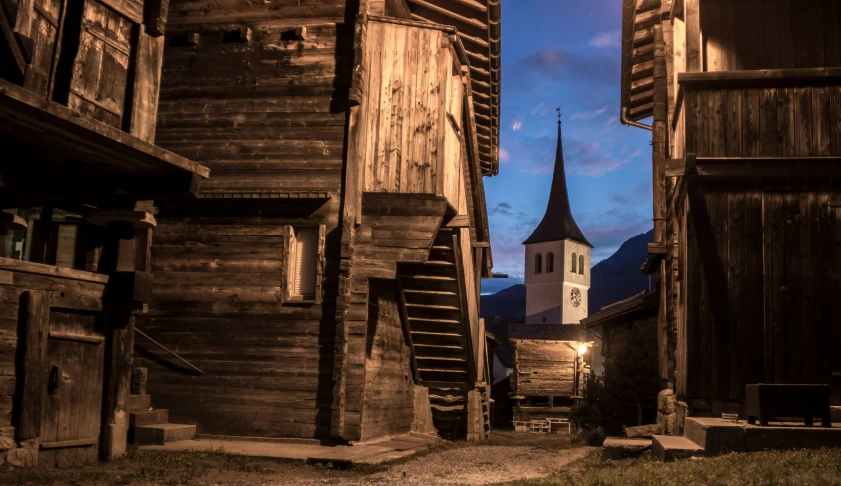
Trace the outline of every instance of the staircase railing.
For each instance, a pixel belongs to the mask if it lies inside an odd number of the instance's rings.
[[[139,334],[174,357],[181,361],[185,365],[199,374],[202,374],[202,370],[197,367],[176,353],[154,339],[147,334],[140,330],[139,328],[135,327],[135,333]]]

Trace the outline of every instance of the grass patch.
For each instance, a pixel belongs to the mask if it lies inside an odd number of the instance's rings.
[[[65,469],[55,469],[43,467],[11,468],[7,466],[0,467],[0,484],[5,485],[119,485],[142,484],[151,483],[169,485],[183,484],[208,474],[222,472],[251,473],[272,475],[286,473],[292,469],[304,467],[300,461],[270,460],[223,452],[189,452],[181,453],[150,451],[142,451],[131,447],[125,456],[108,463],[98,463]]]
[[[640,458],[604,462],[595,454],[548,478],[537,480],[524,480],[506,484],[514,486],[579,485],[585,486],[608,485],[684,485],[693,484],[713,486],[720,485],[762,485],[793,484],[816,485],[841,485],[841,449],[819,449],[815,450],[772,451],[749,453],[734,453],[712,458],[690,459],[667,463],[656,462],[649,454]]]

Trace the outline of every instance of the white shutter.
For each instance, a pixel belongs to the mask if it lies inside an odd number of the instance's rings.
[[[316,267],[318,247],[318,232],[317,228],[300,228],[295,231],[294,250],[294,273],[292,285],[292,294],[296,297],[311,299],[315,297],[316,271]]]

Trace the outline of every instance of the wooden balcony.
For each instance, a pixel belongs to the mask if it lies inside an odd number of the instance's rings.
[[[452,215],[466,215],[468,210],[466,184],[469,153],[474,166],[478,164],[478,135],[476,131],[468,60],[460,40],[444,26],[422,22],[413,22],[380,17],[372,19],[368,26],[366,55],[367,69],[365,76],[366,95],[361,102],[360,129],[366,132],[364,154],[364,192],[420,193],[446,197]]]
[[[796,69],[684,73],[678,75],[679,88],[670,128],[676,133],[672,160],[667,165],[667,176],[680,176],[688,172],[692,175],[726,177],[761,177],[840,174],[841,164],[841,68],[819,68],[815,69]]]

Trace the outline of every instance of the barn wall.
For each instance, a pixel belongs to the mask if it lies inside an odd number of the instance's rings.
[[[203,370],[202,376],[192,376],[163,362],[161,352],[139,338],[137,358],[149,371],[149,392],[156,407],[169,409],[173,421],[198,424],[198,433],[247,436],[324,438],[330,434],[340,235],[339,219],[347,119],[346,108],[351,80],[356,2],[304,2],[284,0],[268,5],[229,0],[219,2],[178,0],[171,5],[164,58],[156,144],[208,166],[213,176],[199,187],[204,198],[234,197],[240,200],[201,199],[188,205],[161,204],[152,252],[155,300],[138,326]],[[325,225],[324,277],[320,304],[283,304],[284,233],[289,225]],[[327,194],[328,200],[278,201],[291,196]],[[255,199],[272,199],[249,205]],[[295,32],[303,26],[302,39]]]
[[[385,280],[372,280],[369,291],[368,318],[365,369],[365,384],[363,389],[362,430],[361,440],[365,441],[380,437],[397,435],[410,432],[413,417],[413,386],[414,382],[411,369],[411,350],[406,344],[398,301],[398,294],[393,281]]]
[[[529,397],[567,396],[573,396],[575,385],[575,367],[576,351],[573,343],[561,342],[522,340],[510,340],[514,351],[514,374],[512,374],[512,389],[516,395]]]
[[[697,89],[686,90],[686,153],[694,153],[700,156],[790,156],[841,155],[841,87],[836,85],[789,88]]]
[[[353,54],[353,24],[344,24],[345,2],[313,5],[284,0],[271,7],[226,2],[174,2],[171,10],[164,61],[156,142],[163,147],[209,167],[213,176],[202,184],[202,191],[225,192],[254,192],[303,190],[338,191],[341,184],[346,115],[338,106],[347,100]],[[296,40],[293,33],[298,26],[307,27],[304,40]],[[198,45],[189,45],[186,36],[191,33],[199,34]],[[238,31],[245,27],[250,29],[250,40],[245,41]],[[235,13],[227,9],[236,6]]]
[[[703,0],[700,5],[701,29],[703,35],[704,63],[706,71],[832,67],[841,66],[841,31],[838,27],[838,20],[841,16],[841,4],[836,0]]]
[[[743,400],[745,383],[832,383],[832,372],[841,371],[841,356],[833,351],[841,340],[841,327],[838,323],[838,257],[835,239],[839,227],[837,210],[829,205],[841,195],[832,181],[813,181],[745,187],[741,185],[709,187],[690,191],[680,225],[686,232],[682,282],[685,311],[678,332],[678,365],[677,390],[680,395],[726,400]]]
[[[140,337],[136,343],[136,361],[150,370],[148,388],[156,408],[168,408],[174,422],[198,424],[198,433],[271,437],[322,437],[328,433],[331,402],[336,272],[328,261],[323,288],[323,304],[283,305],[281,295],[285,261],[284,234],[287,226],[301,220],[272,217],[160,217],[152,250],[152,269],[154,273],[153,299],[149,312],[136,326],[201,369],[202,376],[193,376],[172,365],[169,356]],[[336,252],[336,207],[329,204],[304,221],[310,224],[326,224],[326,254]]]

